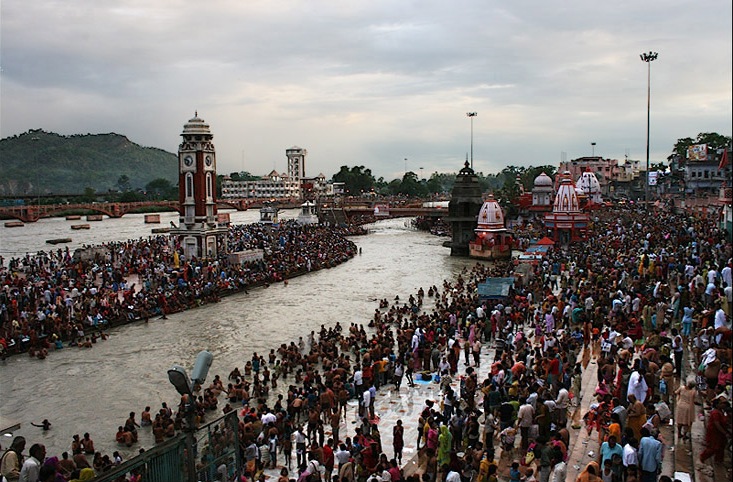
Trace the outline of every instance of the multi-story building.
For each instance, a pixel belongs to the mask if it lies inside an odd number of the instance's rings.
[[[287,173],[279,173],[275,170],[255,181],[235,181],[228,177],[224,178],[222,184],[222,198],[231,199],[243,198],[264,199],[291,199],[295,200],[312,199],[320,196],[333,195],[333,190],[322,173],[314,177],[305,177],[305,158],[308,150],[295,146],[286,150],[287,164]]]
[[[613,196],[618,194],[631,195],[640,189],[643,191],[643,185],[639,186],[642,182],[644,172],[640,161],[627,159],[620,161],[616,159],[605,159],[600,156],[584,157],[560,163],[558,173],[569,172],[572,179],[576,180],[582,177],[583,173],[590,171],[594,174],[601,188],[601,195],[605,197]]]

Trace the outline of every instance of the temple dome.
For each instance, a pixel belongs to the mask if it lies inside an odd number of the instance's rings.
[[[585,194],[589,195],[601,192],[601,187],[599,182],[597,178],[594,173],[590,171],[586,171],[581,174],[576,183],[577,187]]]
[[[594,173],[589,169],[582,173],[577,182],[577,188],[580,192],[579,194],[585,195],[594,202],[598,203],[602,202],[602,197],[601,193],[602,191],[600,183]]]
[[[534,183],[534,187],[552,187],[553,183],[552,179],[544,172],[543,171],[540,175],[535,178]]]
[[[504,214],[499,204],[493,196],[494,195],[489,195],[488,199],[483,204],[478,216],[478,225],[475,231],[480,232],[480,231],[502,229],[504,228]]]
[[[553,208],[553,213],[573,213],[580,212],[579,200],[570,173],[567,171],[563,173],[554,203]]]

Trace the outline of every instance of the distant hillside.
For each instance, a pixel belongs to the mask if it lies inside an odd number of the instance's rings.
[[[38,129],[0,140],[0,196],[27,196],[51,194],[70,194],[83,193],[86,188],[94,188],[98,193],[117,188],[120,176],[128,176],[130,189],[142,188],[154,179],[163,178],[177,185],[177,155],[155,148],[143,147],[130,141],[126,136],[113,133],[63,136]]]

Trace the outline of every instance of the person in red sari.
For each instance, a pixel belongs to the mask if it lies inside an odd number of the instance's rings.
[[[700,459],[703,463],[709,458],[714,455],[716,464],[723,464],[725,448],[727,445],[727,440],[730,435],[730,422],[725,412],[727,401],[724,397],[720,397],[715,400],[714,409],[709,413],[705,438],[706,448],[700,455]]]

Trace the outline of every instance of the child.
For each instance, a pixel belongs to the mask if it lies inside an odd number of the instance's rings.
[[[511,466],[510,473],[510,482],[520,482],[521,478],[521,473],[519,470],[519,462],[515,461],[514,461]]]
[[[637,469],[638,468],[634,465],[629,465],[626,469],[626,482],[638,482]]]
[[[601,475],[603,482],[618,482],[612,469],[612,464],[611,459],[606,459],[603,464],[603,467]]]

